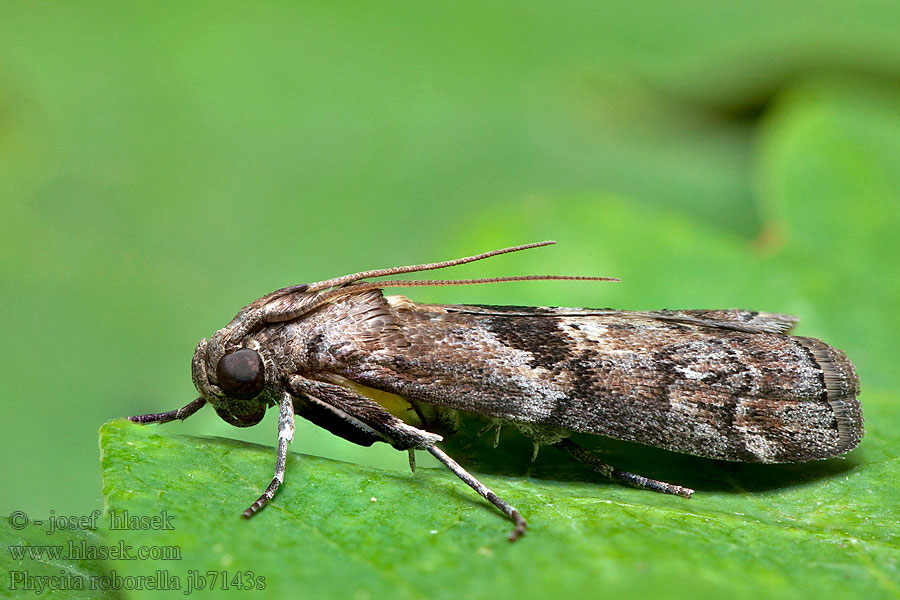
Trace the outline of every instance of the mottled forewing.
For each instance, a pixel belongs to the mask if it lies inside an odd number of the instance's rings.
[[[768,462],[795,462],[836,456],[853,448],[863,433],[857,377],[846,355],[817,340],[783,335],[797,320],[785,315],[736,310],[636,312],[559,308],[417,305],[401,297],[389,297],[382,308],[392,316],[375,321],[390,322],[392,344],[375,342],[351,361],[332,368],[349,379],[421,402],[543,428],[598,434],[692,454],[729,460]]]

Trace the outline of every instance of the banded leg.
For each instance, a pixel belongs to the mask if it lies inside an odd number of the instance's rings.
[[[613,480],[619,481],[633,487],[690,498],[695,490],[688,488],[649,478],[615,468],[603,462],[591,451],[583,448],[569,439],[563,439],[553,446],[565,452],[577,460],[585,464],[595,471]]]
[[[511,542],[515,541],[526,531],[527,523],[518,511],[510,504],[500,498],[491,490],[466,471],[443,451],[432,445],[427,449],[431,454],[446,466],[464,482],[509,517],[514,522],[515,527],[508,537]]]
[[[293,402],[292,397],[288,392],[284,392],[279,403],[280,408],[278,430],[279,435],[276,465],[273,479],[261,496],[241,514],[243,518],[249,519],[272,499],[284,478],[287,455],[287,444],[293,440],[295,428]]]
[[[178,419],[183,420],[195,413],[206,404],[206,399],[201,396],[188,404],[181,408],[161,413],[150,414],[131,416],[127,418],[131,421],[139,424],[156,423],[166,423]]]

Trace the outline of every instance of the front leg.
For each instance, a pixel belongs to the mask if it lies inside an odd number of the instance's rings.
[[[242,517],[249,519],[272,499],[284,478],[287,455],[287,444],[293,440],[295,427],[294,420],[293,400],[290,393],[284,392],[279,402],[279,418],[278,429],[279,435],[277,455],[274,477],[262,495],[249,507],[242,513]]]
[[[184,420],[196,412],[206,404],[206,400],[202,395],[185,406],[181,408],[161,413],[147,414],[127,417],[131,421],[139,424],[156,423],[166,423],[178,419]]]
[[[289,379],[289,389],[296,396],[302,395],[319,408],[331,411],[333,415],[371,437],[378,437],[400,450],[424,449],[428,451],[479,494],[509,517],[516,526],[509,536],[510,541],[514,541],[524,533],[527,526],[526,521],[513,506],[500,498],[491,490],[466,471],[457,463],[435,445],[441,436],[410,426],[384,409],[381,405],[353,391],[338,385],[309,379],[296,375]]]
[[[335,384],[310,379],[297,375],[290,377],[288,388],[293,395],[305,397],[316,409],[330,413],[334,419],[338,419],[360,432],[367,438],[383,441],[400,450],[419,449],[428,449],[436,442],[442,440],[441,436],[413,427],[385,410],[380,404],[354,391]]]

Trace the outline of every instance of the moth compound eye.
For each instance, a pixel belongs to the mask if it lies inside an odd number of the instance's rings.
[[[261,358],[257,352],[249,349],[241,349],[222,357],[219,361],[216,368],[216,375],[219,387],[230,397],[238,399],[250,399],[255,397],[263,390],[265,379],[264,366]]]

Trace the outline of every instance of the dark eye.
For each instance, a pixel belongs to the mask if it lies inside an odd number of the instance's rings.
[[[238,399],[248,399],[256,397],[262,390],[265,382],[263,362],[258,353],[249,349],[241,349],[222,357],[219,361],[216,368],[216,375],[219,387],[230,397]]]

